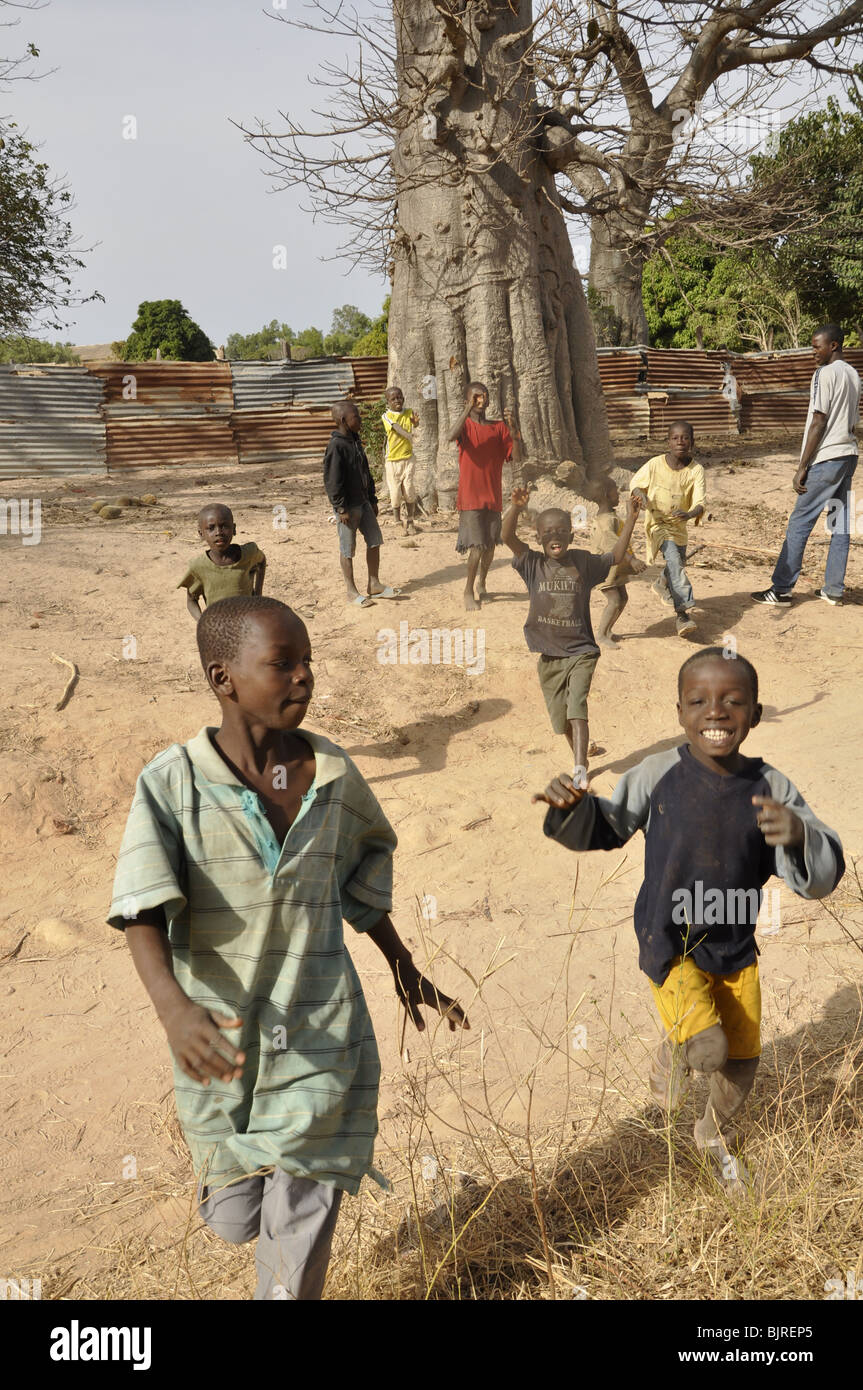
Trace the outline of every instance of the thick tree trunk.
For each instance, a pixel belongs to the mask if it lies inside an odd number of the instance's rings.
[[[642,280],[645,257],[643,252],[635,248],[627,221],[608,212],[601,217],[594,217],[591,222],[591,252],[588,284],[594,296],[594,318],[598,338],[603,346],[648,344],[648,327],[643,303]]]
[[[453,506],[458,474],[458,452],[446,436],[462,414],[468,381],[479,379],[490,388],[490,419],[513,408],[522,433],[527,463],[548,472],[569,458],[594,477],[610,466],[611,450],[595,352],[593,329],[551,172],[545,163],[529,64],[522,62],[533,8],[528,0],[467,0],[458,18],[441,14],[432,0],[394,0],[400,94],[412,114],[397,138],[393,156],[398,191],[397,226],[392,267],[393,289],[389,323],[390,379],[402,386],[408,406],[418,404],[421,423],[415,442],[420,494]]]

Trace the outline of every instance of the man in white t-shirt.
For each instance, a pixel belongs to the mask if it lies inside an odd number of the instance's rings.
[[[790,606],[793,588],[800,574],[806,543],[822,511],[828,506],[828,528],[832,534],[820,597],[835,606],[841,603],[850,542],[849,493],[851,479],[859,460],[855,431],[859,416],[861,378],[842,355],[843,331],[837,324],[826,324],[813,334],[812,345],[817,367],[813,377],[803,447],[792,484],[799,497],[789,520],[785,540],[773,573],[771,587],[750,595],[757,603]]]

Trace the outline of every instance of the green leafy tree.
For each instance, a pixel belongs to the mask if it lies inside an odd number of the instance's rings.
[[[371,472],[377,483],[381,483],[384,475],[384,457],[386,442],[386,433],[382,421],[382,416],[388,407],[385,397],[373,402],[357,402],[361,423],[361,437],[369,461]]]
[[[330,332],[324,340],[324,350],[329,355],[346,356],[351,353],[357,340],[372,328],[372,320],[354,305],[344,305],[334,310]]]
[[[80,359],[70,343],[52,343],[25,337],[9,337],[0,340],[0,363],[57,363],[80,364]]]
[[[818,227],[803,234],[789,234],[775,247],[780,282],[785,290],[796,289],[803,310],[820,321],[829,320],[855,326],[863,336],[863,103],[854,87],[847,93],[855,109],[844,112],[832,97],[823,109],[787,123],[769,153],[751,160],[754,186],[774,180],[777,175],[794,183],[803,200],[823,215]]]
[[[293,338],[293,332],[289,326],[274,319],[257,332],[246,335],[235,333],[229,334],[226,345],[226,355],[229,360],[277,360],[281,355],[281,340],[285,340],[290,344]]]
[[[203,331],[190,317],[179,299],[141,302],[131,333],[125,342],[123,361],[144,361],[154,359],[158,349],[163,359],[190,361],[211,361],[215,355],[212,344]]]
[[[384,301],[381,314],[372,322],[369,330],[355,340],[349,355],[354,356],[388,356],[388,326],[391,298],[389,294]]]
[[[67,214],[71,209],[72,196],[67,187],[51,175],[48,165],[38,159],[36,146],[21,134],[14,122],[0,121],[0,336],[23,335],[31,325],[38,322],[53,330],[65,327],[64,310],[103,297],[96,292],[84,298],[71,292],[73,274],[84,267]]]
[[[310,327],[296,335],[292,342],[292,356],[300,360],[325,356],[324,341],[320,328]]]

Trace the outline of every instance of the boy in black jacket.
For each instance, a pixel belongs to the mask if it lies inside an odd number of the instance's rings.
[[[324,458],[323,471],[325,489],[338,521],[341,569],[346,582],[349,602],[365,607],[372,606],[373,598],[393,598],[399,591],[381,584],[379,577],[380,547],[383,541],[377,518],[378,506],[374,481],[360,437],[361,423],[356,403],[349,399],[333,404],[332,413],[335,424]],[[368,586],[367,595],[361,595],[354,584],[353,562],[358,528],[362,532],[367,546]]]
[[[711,1082],[706,1110],[694,1127],[697,1147],[714,1161],[718,1177],[729,1190],[738,1191],[748,1182],[742,1163],[728,1152],[734,1119],[753,1085],[759,1057],[761,1003],[755,932],[763,885],[775,874],[797,895],[811,900],[828,896],[841,879],[845,868],[840,838],[817,818],[789,779],[759,758],[744,758],[738,748],[761,719],[757,674],[749,661],[715,647],[701,650],[683,664],[678,677],[678,716],[687,740],[674,748],[650,756],[623,774],[610,799],[588,795],[564,773],[532,800],[548,803],[544,833],[571,850],[620,849],[639,829],[645,833],[645,877],[633,911],[640,967],[649,978],[665,1034],[654,1059],[650,1080],[651,1092],[664,1109],[676,1109],[690,1072],[704,1072]]]

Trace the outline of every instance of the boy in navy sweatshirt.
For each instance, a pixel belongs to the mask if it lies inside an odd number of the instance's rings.
[[[741,1162],[727,1151],[734,1137],[731,1125],[753,1085],[761,1049],[760,1028],[761,1003],[755,932],[763,885],[775,874],[802,898],[817,899],[831,894],[845,871],[838,834],[819,821],[788,778],[757,757],[743,757],[739,747],[761,718],[757,674],[750,661],[714,646],[699,651],[682,665],[678,679],[678,717],[688,740],[671,750],[651,755],[623,775],[609,800],[588,793],[564,773],[532,800],[548,803],[543,832],[571,850],[617,850],[639,830],[645,833],[645,875],[633,914],[641,969],[648,976],[666,1035],[654,1058],[649,1084],[655,1099],[667,1110],[676,1109],[692,1071],[706,1074],[710,1082],[707,1107],[695,1126],[696,1145],[713,1160],[724,1186],[738,1192],[749,1180]]]
[[[340,562],[349,602],[362,607],[372,606],[375,599],[396,597],[399,591],[381,583],[379,576],[380,550],[383,540],[377,519],[378,509],[374,479],[360,437],[361,422],[356,403],[352,400],[343,400],[332,406],[332,415],[335,426],[326,450],[323,463],[324,486],[336,519],[340,551]],[[360,594],[355,584],[353,563],[358,529],[365,539],[368,574],[368,594]]]

